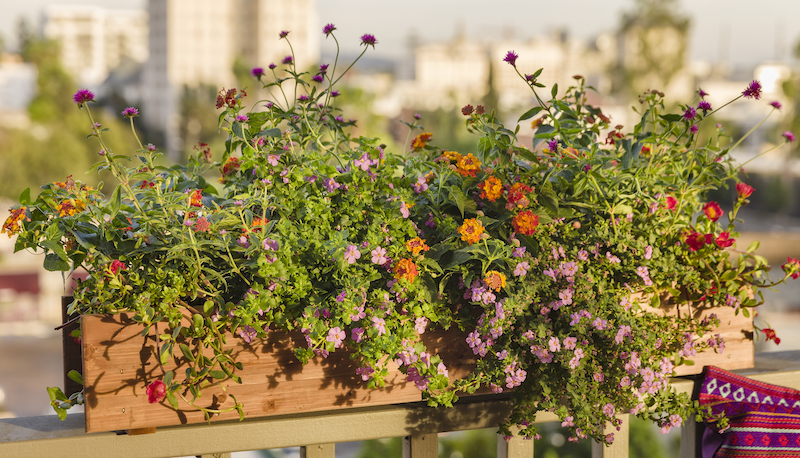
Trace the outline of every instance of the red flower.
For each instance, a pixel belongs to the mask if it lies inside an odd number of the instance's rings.
[[[737,183],[736,188],[738,195],[740,199],[745,199],[749,197],[752,193],[754,190],[754,188],[744,183]]]
[[[685,235],[685,242],[689,247],[691,251],[697,251],[702,248],[706,244],[711,244],[713,241],[713,236],[710,234],[703,234],[696,232],[690,232]]]
[[[198,189],[196,189],[190,193],[189,200],[189,205],[195,207],[202,207],[203,205],[202,201],[203,197],[202,195],[202,191]]]
[[[473,113],[474,108],[470,105],[468,104],[461,109],[463,115],[468,116]]]
[[[161,401],[165,398],[166,394],[166,386],[163,381],[157,380],[149,384],[146,388],[146,392],[148,396],[148,403],[157,403]]]
[[[111,264],[109,268],[112,274],[116,275],[119,271],[124,270],[126,269],[126,265],[122,262],[116,259],[114,259]]]
[[[717,202],[709,202],[704,205],[703,210],[707,218],[708,218],[712,221],[717,221],[722,215],[722,210]]]
[[[792,279],[797,279],[800,275],[800,262],[798,259],[787,257],[787,262],[781,266],[782,270],[788,275],[791,275]]]
[[[764,334],[767,341],[771,340],[775,340],[776,346],[780,344],[781,340],[780,338],[776,336],[776,334],[775,330],[768,328],[761,330]]]
[[[715,242],[718,247],[722,248],[726,248],[732,246],[736,239],[730,239],[730,232],[726,231],[719,234],[714,242]]]
[[[675,209],[677,205],[677,201],[674,197],[670,196],[666,196],[666,208],[670,210],[671,210]]]

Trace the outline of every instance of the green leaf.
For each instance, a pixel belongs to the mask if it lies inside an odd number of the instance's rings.
[[[518,122],[520,122],[531,118],[537,114],[544,110],[544,108],[540,106],[537,106],[532,108],[523,114],[518,120]]]
[[[215,379],[225,379],[227,376],[224,371],[217,370],[213,370],[208,372],[209,376]]]
[[[195,358],[187,344],[182,343],[178,345],[180,349],[183,354],[189,361],[194,362]]]
[[[464,216],[464,211],[467,204],[468,198],[460,188],[453,186],[448,188],[450,199],[455,203],[459,210],[463,219]]]
[[[760,245],[760,242],[758,241],[753,241],[748,247],[746,251],[748,253],[752,253],[758,249]]]
[[[21,194],[19,198],[19,203],[25,205],[32,203],[30,197],[30,188],[26,188]]]
[[[176,410],[178,409],[178,404],[177,399],[174,393],[170,392],[166,392],[166,398],[171,406]]]
[[[48,253],[45,258],[43,263],[43,267],[48,271],[70,271],[70,264],[66,261],[60,258],[57,254],[53,253]]]
[[[554,84],[551,90],[551,95],[553,99],[555,99],[557,95],[558,91],[558,84]]]
[[[84,384],[82,376],[78,371],[74,370],[70,370],[67,375],[70,379],[81,385],[83,385]]]
[[[282,133],[280,128],[274,128],[261,131],[256,135],[260,136],[275,137],[280,137]]]
[[[633,209],[630,205],[622,204],[617,204],[613,209],[612,213],[617,214],[622,214],[626,215],[632,213],[633,213]]]
[[[114,190],[110,198],[109,203],[109,207],[111,211],[111,217],[114,218],[118,213],[120,209],[121,205],[121,185],[118,185]]]

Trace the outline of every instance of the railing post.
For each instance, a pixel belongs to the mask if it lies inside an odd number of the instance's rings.
[[[438,458],[438,434],[435,433],[431,434],[412,435],[404,437],[403,442],[402,458]]]
[[[614,435],[614,442],[609,446],[602,445],[592,440],[592,445],[591,454],[592,458],[629,458],[629,426],[630,416],[627,414],[617,416],[623,421],[618,432],[615,428],[611,431]]]
[[[321,444],[308,446],[304,446],[300,447],[300,458],[335,458],[335,443],[330,443],[328,444]]]
[[[694,421],[694,418],[689,418],[681,427],[680,458],[695,458],[701,456],[701,439],[702,433],[701,431],[702,425]]]
[[[513,436],[510,440],[506,441],[503,435],[497,434],[497,458],[534,458],[534,440],[528,440],[518,435]]]

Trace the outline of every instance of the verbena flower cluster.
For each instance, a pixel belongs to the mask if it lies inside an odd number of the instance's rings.
[[[739,180],[739,169],[732,164],[722,129],[702,144],[696,131],[714,111],[702,96],[676,114],[665,111],[664,95],[655,90],[643,95],[639,109],[642,121],[626,134],[598,108],[586,104],[587,89],[581,76],[559,99],[557,86],[546,101],[538,94],[540,70],[520,77],[532,89],[537,105],[518,119],[534,128],[533,143],[523,145],[490,109],[468,105],[462,109],[467,129],[477,135],[476,149],[466,153],[434,147],[434,133],[409,134],[408,153],[389,152],[377,139],[351,136],[356,121],[345,119],[334,104],[338,60],[312,74],[299,72],[291,54],[279,65],[254,68],[251,74],[278,98],[245,108],[245,90],[221,90],[216,105],[228,139],[218,162],[204,144],[185,166],[161,166],[154,146],[140,144],[132,159],[109,150],[89,109],[95,95],[83,89],[73,99],[87,113],[103,159],[93,169],[111,171],[120,183],[107,195],[72,179],[46,185],[34,201],[26,190],[2,230],[18,236],[15,249],[44,251],[46,269],[68,271],[84,269],[89,276],[78,284],[70,313],[134,313],[134,319],[161,335],[161,362],[172,356],[192,361],[191,371],[144,382],[150,402],[186,403],[211,413],[197,398],[211,381],[239,381],[240,365],[221,349],[226,335],[251,344],[276,329],[301,331],[307,343],[293,350],[302,362],[348,348],[358,363],[357,375],[372,387],[382,386],[391,368],[398,367],[432,404],[451,405],[460,395],[481,389],[511,393],[515,409],[500,428],[508,436],[515,424],[526,437],[537,437],[536,412],[553,411],[574,436],[612,442],[608,424],[620,426],[619,413],[633,413],[668,429],[698,411],[695,403],[668,385],[674,368],[704,350],[724,351],[725,340],[713,331],[720,321],[712,314],[666,314],[657,309],[666,305],[690,312],[711,307],[732,307],[743,313],[760,302],[757,289],[768,284],[765,261],[748,250],[735,250],[736,215],[754,189]],[[450,328],[458,340],[450,344],[471,349],[476,361],[463,376],[450,376],[453,365],[424,344],[425,333]],[[720,204],[705,200],[707,191],[735,182],[738,197],[726,216]],[[54,406],[60,411],[81,399],[53,391]],[[783,267],[787,278],[800,276],[800,262],[790,258]],[[758,99],[761,85],[753,81],[741,96]],[[365,51],[378,42],[372,34],[360,37]],[[193,357],[200,347],[212,348],[213,357]],[[517,71],[517,54],[510,51],[504,59]],[[132,121],[140,112],[132,106],[121,114]],[[335,40],[335,25],[327,24],[322,32]],[[419,116],[406,126],[419,129]],[[283,90],[289,81],[296,93]]]

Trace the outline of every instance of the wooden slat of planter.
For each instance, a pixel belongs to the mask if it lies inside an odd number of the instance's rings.
[[[302,366],[291,351],[295,344],[305,345],[302,335],[272,331],[269,338],[257,345],[247,345],[239,338],[229,338],[226,347],[235,349],[235,359],[244,365],[244,369],[236,372],[242,379],[242,385],[226,380],[227,395],[220,387],[206,388],[199,403],[204,406],[224,409],[234,404],[228,395],[232,394],[243,404],[245,417],[253,417],[419,401],[421,392],[392,365],[385,389],[369,390],[355,371],[357,366],[344,351],[333,352],[327,359],[316,357],[307,366]],[[143,327],[134,323],[124,314],[111,316],[85,316],[82,320],[82,333],[86,403],[86,431],[91,432],[145,428],[205,421],[203,414],[195,410],[174,411],[166,401],[149,405],[145,390],[146,384],[162,377],[157,361],[153,330],[148,337],[141,337]],[[472,355],[466,345],[448,347],[447,339],[435,333],[425,333],[429,348],[437,350],[456,376],[464,374],[468,367],[459,370],[459,365],[469,365]],[[179,376],[185,369],[183,359],[170,361],[166,369],[175,369]],[[212,421],[236,419],[239,415],[234,411],[214,416]],[[182,407],[190,408],[180,401]]]

